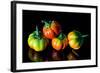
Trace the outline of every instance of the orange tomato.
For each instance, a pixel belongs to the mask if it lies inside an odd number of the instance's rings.
[[[76,30],[69,32],[68,34],[69,46],[75,50],[81,49],[79,48],[82,46],[83,42],[83,38],[82,34],[78,31],[74,31]]]
[[[52,41],[52,46],[55,50],[59,51],[65,49],[65,48],[68,44],[68,41],[66,37],[65,36],[64,34],[62,38],[61,34],[62,35],[61,33],[57,38],[53,38]]]

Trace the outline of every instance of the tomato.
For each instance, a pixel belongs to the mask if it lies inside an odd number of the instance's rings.
[[[59,51],[65,49],[65,48],[68,44],[68,41],[65,35],[61,33],[62,34],[58,34],[60,35],[56,38],[53,38],[52,41],[52,46],[55,50]]]
[[[29,49],[28,56],[31,61],[38,62],[44,61],[43,57],[41,56],[39,52],[34,51],[33,49]]]
[[[69,32],[68,37],[69,42],[69,46],[74,49],[77,50],[82,46],[83,42],[83,38],[81,33],[79,32],[74,30],[74,31]]]
[[[48,39],[44,38],[38,30],[38,28],[36,28],[36,31],[35,31],[29,35],[28,39],[28,43],[29,47],[35,50],[36,51],[43,51],[46,47],[48,43]]]
[[[45,37],[49,39],[53,39],[55,37],[61,32],[61,28],[58,22],[56,21],[48,21],[50,22],[43,21],[45,24],[43,28],[43,33]]]

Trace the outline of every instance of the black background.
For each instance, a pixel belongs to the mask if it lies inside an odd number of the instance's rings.
[[[76,30],[80,32],[84,35],[85,35],[85,34],[89,36],[87,37],[86,37],[83,44],[78,52],[78,53],[80,56],[79,60],[80,58],[81,60],[86,59],[91,59],[91,39],[90,41],[91,37],[91,14],[87,13],[79,13],[63,12],[59,12],[43,11],[37,11],[23,10],[23,24],[22,22],[23,26],[23,38],[22,36],[23,40],[23,62],[31,62],[28,57],[28,53],[29,47],[27,41],[29,34],[33,32],[35,30],[36,24],[41,32],[44,24],[40,21],[42,20],[46,20],[47,21],[51,20],[55,20],[60,23],[62,30],[66,35],[71,31],[74,30]],[[70,47],[68,46],[65,48],[70,49]],[[66,53],[68,52],[63,52]],[[65,51],[67,51],[66,49]]]

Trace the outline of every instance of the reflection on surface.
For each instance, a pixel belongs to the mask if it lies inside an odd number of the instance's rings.
[[[45,51],[45,50],[41,52],[37,52],[32,49],[29,49],[28,54],[29,60],[32,62],[39,62],[52,61],[65,61],[74,60],[78,60],[79,58],[79,56],[77,52],[75,50],[74,52],[70,50],[68,53],[64,53],[64,51],[60,52],[62,51],[57,51],[52,49],[52,51],[48,52]],[[77,55],[76,56],[76,54],[77,54]]]

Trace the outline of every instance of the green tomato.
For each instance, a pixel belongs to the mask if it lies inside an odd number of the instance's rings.
[[[43,51],[46,47],[48,43],[48,40],[41,35],[37,29],[36,31],[35,31],[29,35],[28,40],[28,44],[30,48],[35,49],[33,50],[40,52],[38,51]]]

